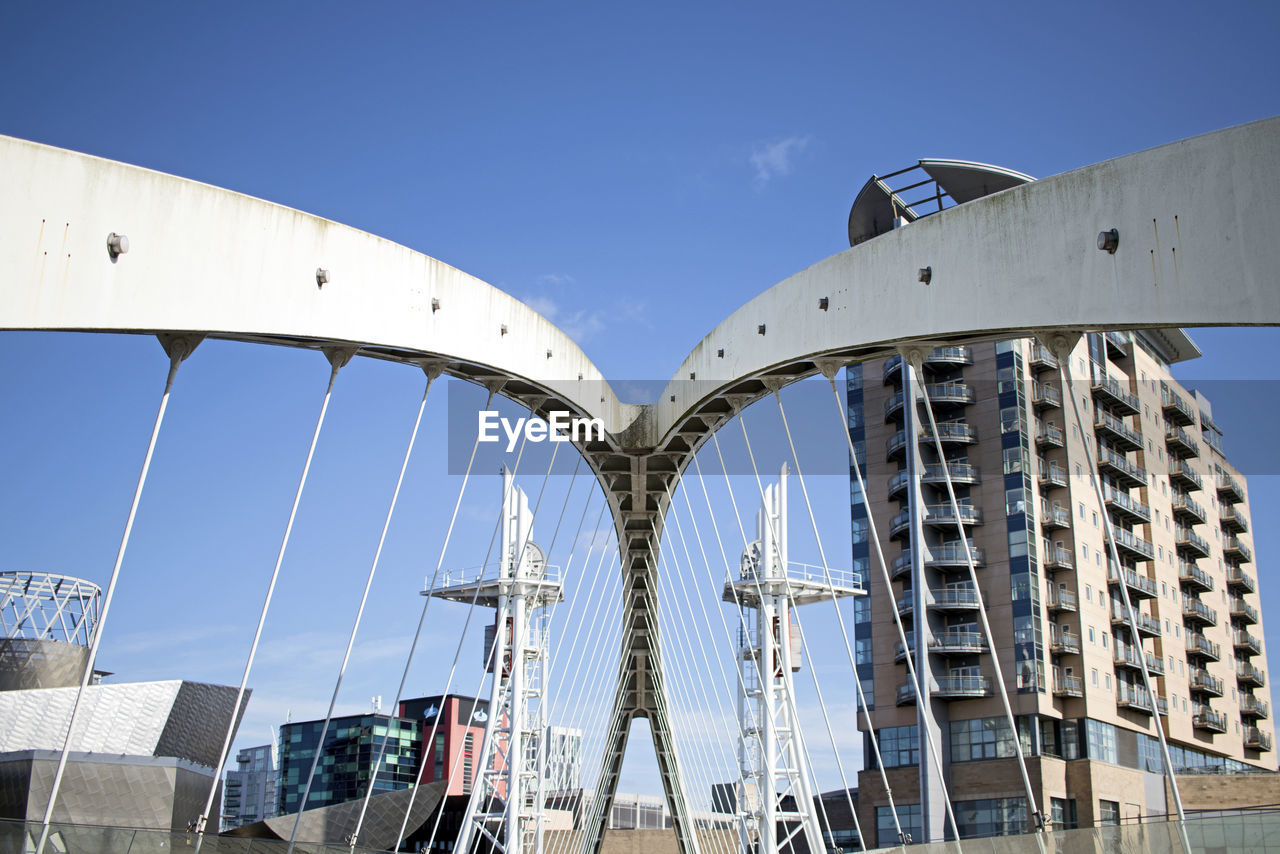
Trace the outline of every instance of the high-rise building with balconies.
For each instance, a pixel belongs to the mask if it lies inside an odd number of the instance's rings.
[[[1164,329],[1086,334],[1063,366],[1071,380],[1064,389],[1057,358],[1035,338],[940,347],[927,352],[917,376],[897,357],[850,366],[846,375],[849,427],[866,482],[866,502],[853,481],[853,561],[871,594],[855,601],[857,665],[902,830],[918,842],[951,836],[943,805],[949,793],[961,837],[1029,830],[1027,799],[992,660],[998,658],[1038,808],[1058,828],[1169,814],[1157,727],[1165,733],[1174,769],[1276,770],[1246,481],[1227,460],[1208,400],[1173,380],[1169,365],[1200,355],[1185,332]],[[882,177],[871,179],[850,214],[850,243],[858,243],[918,217]],[[1018,175],[978,164],[921,161],[940,201],[949,193],[959,202],[1018,183]],[[896,830],[869,738],[864,737],[867,768],[859,775],[860,815],[869,844],[897,844]],[[890,578],[886,586],[870,541],[870,518],[876,523]],[[979,602],[985,603],[992,639],[981,630]],[[931,758],[922,731],[932,736],[943,768]],[[921,676],[919,693],[908,675],[908,656]],[[959,504],[957,513],[946,490],[948,472]],[[901,617],[907,643],[899,638],[894,612]],[[975,563],[978,590],[970,582],[969,558]],[[931,403],[936,429],[928,419],[922,396]],[[1106,537],[1110,523],[1118,566]]]

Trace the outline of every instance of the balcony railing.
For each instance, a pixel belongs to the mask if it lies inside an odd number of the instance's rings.
[[[1231,475],[1224,471],[1219,471],[1217,477],[1217,490],[1219,497],[1229,504],[1242,503],[1245,499],[1243,489]]]
[[[1202,490],[1203,484],[1201,476],[1183,459],[1170,458],[1169,463],[1169,475],[1174,484],[1181,484],[1183,488],[1193,491]]]
[[[1249,624],[1254,624],[1258,622],[1258,615],[1256,610],[1239,596],[1233,596],[1230,601],[1230,614],[1233,620],[1237,622]]]
[[[1041,524],[1043,528],[1048,529],[1065,528],[1070,527],[1071,521],[1071,515],[1069,509],[1059,506],[1041,507]]]
[[[1216,713],[1208,705],[1195,704],[1193,708],[1193,726],[1198,729],[1225,734],[1227,730],[1227,718],[1225,713]]]
[[[1161,636],[1162,632],[1160,621],[1140,611],[1134,605],[1134,615],[1139,635],[1150,637],[1156,637]],[[1113,626],[1119,626],[1123,628],[1129,628],[1129,623],[1122,604],[1114,603],[1111,612],[1111,618]]]
[[[1257,687],[1265,687],[1265,671],[1255,666],[1248,662],[1238,662],[1236,666],[1236,671],[1237,679],[1240,684],[1251,685]]]
[[[1059,634],[1052,634],[1050,638],[1050,651],[1055,654],[1079,654],[1081,650],[1080,636],[1072,634],[1061,633]]]
[[[1233,631],[1233,645],[1238,654],[1251,655],[1262,655],[1261,642],[1247,631],[1241,629]]]
[[[1103,488],[1104,501],[1108,509],[1120,516],[1147,523],[1151,520],[1150,506],[1134,499],[1126,493],[1104,483]]]
[[[1209,625],[1217,625],[1218,621],[1217,611],[1204,604],[1198,597],[1192,596],[1184,599],[1183,606],[1183,617],[1185,622],[1191,622]]]
[[[1059,547],[1050,547],[1045,549],[1043,560],[1046,568],[1055,570],[1062,569],[1068,570],[1073,568],[1073,556],[1071,551],[1065,548]]]
[[[1124,549],[1138,556],[1142,559],[1151,560],[1155,558],[1155,548],[1153,544],[1137,536],[1130,531],[1120,528],[1113,528],[1112,533],[1117,547]]]
[[[1256,591],[1256,584],[1253,577],[1236,566],[1229,566],[1227,569],[1227,585],[1229,589],[1239,593],[1252,593]]]
[[[1210,553],[1210,547],[1208,541],[1194,533],[1190,527],[1178,525],[1175,529],[1175,540],[1177,548],[1181,552],[1192,554],[1198,557],[1207,557]]]
[[[1259,699],[1251,695],[1242,693],[1239,697],[1240,713],[1243,717],[1249,717],[1265,719],[1269,717],[1269,704],[1265,701]]]
[[[1173,453],[1183,456],[1199,457],[1200,453],[1199,444],[1186,431],[1179,427],[1167,427],[1165,435],[1167,448]]]
[[[1132,463],[1124,456],[1100,444],[1097,450],[1097,457],[1099,465],[1102,469],[1108,471],[1120,482],[1130,487],[1142,486],[1146,484],[1146,473],[1144,469]]]
[[[1049,610],[1054,611],[1074,612],[1078,610],[1078,595],[1066,589],[1052,586],[1046,586],[1046,602]]]
[[[952,481],[957,484],[970,485],[980,483],[981,479],[979,469],[967,463],[952,462],[945,468],[941,463],[925,464],[919,482],[931,484],[946,484],[946,470],[950,470]],[[892,497],[906,489],[910,481],[910,472],[905,470],[892,475],[887,482],[888,494]]]
[[[949,525],[954,526],[958,521],[968,525],[977,525],[982,524],[982,514],[981,509],[968,504],[958,504],[959,519],[957,519],[956,510],[949,504],[927,504],[924,519],[924,523],[936,526]]]
[[[1158,589],[1154,581],[1126,568],[1123,572],[1123,579],[1130,591],[1140,596],[1148,598],[1154,598],[1158,596]],[[1109,581],[1113,584],[1119,584],[1121,580],[1121,572],[1112,564],[1109,568]]]
[[[1130,451],[1142,450],[1144,446],[1141,435],[1127,425],[1120,419],[1104,410],[1095,410],[1094,428],[1097,434],[1108,437],[1112,444]]]
[[[1115,379],[1096,378],[1092,385],[1092,391],[1095,397],[1101,398],[1103,402],[1108,404],[1124,415],[1134,415],[1141,412],[1141,406],[1137,397],[1124,389],[1120,385]]]
[[[1042,488],[1049,486],[1065,487],[1068,485],[1067,472],[1062,466],[1055,464],[1041,465],[1039,472],[1039,481]]]
[[[1059,365],[1058,359],[1045,347],[1037,343],[1032,343],[1030,350],[1030,355],[1029,362],[1033,370],[1056,370]]]
[[[1211,592],[1214,588],[1214,579],[1198,567],[1192,562],[1184,560],[1179,560],[1179,581],[1188,588],[1202,592]]]
[[[1108,352],[1109,357],[1113,359],[1121,359],[1127,357],[1129,350],[1129,339],[1126,333],[1111,331],[1104,333],[1104,338]]]
[[[1224,690],[1223,680],[1213,676],[1205,670],[1198,668],[1192,668],[1190,674],[1190,687],[1192,691],[1219,697],[1223,696]]]
[[[1166,421],[1184,426],[1196,423],[1197,419],[1197,410],[1162,381],[1161,386],[1161,403],[1166,417]]]
[[[1183,521],[1187,521],[1188,516],[1193,523],[1204,524],[1207,518],[1204,508],[1189,497],[1187,493],[1175,489],[1172,501],[1173,515]]]
[[[1245,748],[1263,751],[1270,751],[1272,748],[1272,736],[1268,733],[1262,731],[1256,727],[1251,726],[1245,728],[1244,741]]]
[[[1223,545],[1224,555],[1229,558],[1234,558],[1240,562],[1245,563],[1249,563],[1253,562],[1252,551],[1244,542],[1234,535],[1231,535],[1223,539]]]
[[[937,347],[924,357],[924,365],[948,364],[957,365],[973,365],[972,351],[969,347],[961,346]],[[882,372],[882,379],[887,383],[901,366],[901,357],[896,355],[886,360]]]
[[[991,695],[991,682],[989,678],[978,676],[951,676],[939,678],[931,683],[931,692],[935,697],[954,699],[962,699],[972,697],[985,697]],[[897,687],[897,705],[903,705],[916,703],[915,684],[907,683]]]
[[[957,541],[929,547],[925,560],[925,565],[934,568],[961,566],[967,566],[967,560],[964,546],[961,542]],[[969,555],[977,567],[985,564],[985,553],[983,549],[973,545],[971,540],[969,548]]]
[[[978,653],[987,651],[988,645],[985,637],[980,632],[964,631],[944,631],[934,635],[929,644],[930,650],[941,653]]]
[[[1219,516],[1220,524],[1223,529],[1234,531],[1236,533],[1244,533],[1248,531],[1248,523],[1243,514],[1238,511],[1234,505],[1226,505],[1221,508]]]
[[[1062,398],[1060,390],[1054,386],[1041,383],[1033,380],[1032,387],[1032,404],[1037,408],[1062,408]]]
[[[1055,696],[1070,697],[1082,697],[1084,692],[1083,681],[1081,678],[1073,676],[1054,676],[1054,688],[1053,692]]]
[[[1037,432],[1036,441],[1037,447],[1054,447],[1061,448],[1065,446],[1065,437],[1062,429],[1052,425],[1046,425]]]
[[[1138,686],[1132,686],[1124,682],[1117,682],[1117,705],[1121,707],[1144,712],[1148,714],[1152,714],[1152,705],[1150,696],[1146,690]],[[1158,697],[1156,704],[1161,715],[1168,715],[1168,704],[1164,697]]]
[[[933,591],[933,606],[940,608],[958,608],[967,610],[978,607],[980,603],[979,594],[969,583],[947,585]]]
[[[1188,630],[1186,634],[1186,649],[1188,657],[1203,657],[1213,661],[1219,661],[1221,657],[1220,647],[1218,643],[1210,641],[1201,633]]]

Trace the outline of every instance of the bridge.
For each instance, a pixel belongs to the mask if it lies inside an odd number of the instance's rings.
[[[336,223],[192,181],[10,138],[0,139],[6,196],[0,201],[0,329],[156,335],[170,363],[149,447],[153,450],[180,367],[210,339],[319,350],[329,362],[329,381],[239,690],[242,701],[334,382],[352,358],[385,360],[424,374],[423,407],[440,376],[468,381],[545,419],[595,419],[604,431],[571,443],[594,480],[616,540],[616,628],[611,697],[599,708],[594,807],[571,842],[585,852],[601,852],[633,720],[646,719],[679,851],[689,854],[731,845],[710,835],[690,783],[728,782],[733,788],[731,847],[746,851],[827,847],[807,755],[822,733],[803,734],[792,676],[791,612],[866,593],[865,579],[843,576],[844,557],[825,550],[786,405],[793,385],[819,376],[831,398],[826,414],[848,440],[855,493],[869,502],[838,376],[846,366],[897,356],[906,401],[904,431],[930,435],[945,461],[935,409],[946,389],[924,381],[926,364],[937,350],[1034,336],[1058,365],[1060,390],[1074,389],[1070,364],[1083,336],[1103,330],[1176,330],[1184,326],[1279,325],[1280,118],[1204,135],[1038,181],[1010,180],[998,192],[976,193],[932,217],[895,213],[902,221],[784,280],[736,310],[694,347],[653,404],[625,402],[577,345],[538,313],[501,291],[435,259]],[[507,477],[495,575],[446,581],[444,543],[423,603],[445,597],[498,611],[488,655],[491,716],[481,770],[458,841],[478,839],[503,851],[544,851],[569,842],[551,843],[525,734],[546,718],[536,664],[549,648],[536,631],[563,593],[534,544],[534,522],[564,515],[565,507],[544,510]],[[735,780],[713,781],[714,761],[681,747],[680,712],[697,693],[686,679],[705,665],[671,661],[704,632],[742,648],[736,675],[713,674],[738,701]],[[750,450],[744,411],[756,404],[777,408],[790,451],[784,460],[750,460],[753,489],[733,500],[733,515],[760,513],[754,539],[708,497],[705,518],[723,518],[723,531],[696,522],[691,499],[707,493],[697,483],[728,476],[728,470],[704,471],[723,427],[738,432]],[[669,601],[682,569],[722,563],[737,625],[707,623],[672,649]],[[926,802],[925,838],[959,835],[924,700],[921,714],[921,798]],[[110,611],[151,457],[147,452],[66,732],[72,733]],[[1029,834],[1016,850],[1047,850],[1057,844],[1017,747]],[[787,558],[786,526],[812,526],[817,561],[802,569]],[[950,464],[932,473],[947,495],[938,509],[969,542]],[[1175,821],[1142,837],[1152,851],[1192,848],[1187,822]],[[70,744],[67,738],[34,846],[44,852]],[[906,654],[910,699],[936,695],[914,650]],[[1018,730],[1007,694],[1015,683],[991,657],[1009,731]],[[860,685],[844,611],[834,610],[848,655],[845,676]],[[212,847],[212,787],[196,832],[198,846]],[[1159,716],[1152,716],[1174,801],[1178,788]],[[871,571],[891,587],[880,538],[873,528]],[[1118,585],[1133,638],[1141,635],[1127,584]],[[1108,551],[1118,567],[1123,537],[1107,524]],[[977,588],[975,555],[965,546],[960,561]],[[911,496],[928,472],[913,454]],[[894,614],[901,649],[913,650],[902,619]],[[978,601],[986,649],[998,648]],[[469,465],[452,512],[456,519],[471,473]],[[1139,655],[1149,705],[1153,675]],[[222,765],[230,749],[234,725],[223,739]],[[302,844],[295,820],[288,848]],[[891,808],[896,835],[909,835]],[[1106,504],[1096,467],[1091,482]],[[219,263],[197,263],[215,250]]]

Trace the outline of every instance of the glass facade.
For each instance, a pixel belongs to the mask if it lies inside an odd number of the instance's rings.
[[[279,738],[280,777],[278,802],[280,813],[296,813],[318,746],[322,753],[307,802],[307,809],[341,803],[363,797],[369,785],[373,765],[384,743],[386,750],[374,786],[375,793],[406,788],[413,784],[416,766],[415,743],[421,737],[417,721],[383,715],[365,715],[332,719],[321,748],[319,742],[323,721],[286,724],[281,728]]]
[[[852,460],[850,460],[852,559],[853,574],[864,590],[870,590],[869,562],[870,558],[868,513],[863,492],[859,488]],[[856,667],[868,710],[874,708],[874,666],[872,658],[872,629],[870,609],[870,596],[858,596],[853,598],[855,646],[857,650]],[[867,476],[864,406],[863,395],[863,365],[853,364],[845,367],[848,429],[864,480]]]
[[[963,838],[997,836],[1027,833],[1027,814],[1026,799],[1022,797],[1008,797],[955,802],[955,812],[959,835]]]
[[[919,841],[923,839],[921,831],[921,809],[919,804],[896,804],[897,817],[903,833],[908,834],[913,841]],[[892,813],[889,807],[880,806],[876,808],[877,826],[877,845],[884,846],[897,844],[898,840]]]

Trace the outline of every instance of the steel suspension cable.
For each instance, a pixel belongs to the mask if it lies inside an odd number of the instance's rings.
[[[821,368],[831,387],[841,429],[847,441],[851,461],[861,497],[867,510],[869,540],[873,544],[886,593],[892,606],[891,611],[900,642],[906,652],[905,658],[911,682],[915,689],[919,710],[923,695],[921,678],[917,671],[911,654],[901,616],[892,595],[892,584],[873,514],[870,509],[865,483],[851,433],[848,428],[844,406],[841,402],[835,382],[835,375],[839,367],[828,363]],[[935,761],[944,795],[946,810],[958,840],[959,834],[952,809],[950,796],[945,783],[941,781],[943,766],[940,755],[926,727],[918,726],[919,734],[925,737],[929,746],[928,756]],[[900,840],[905,842],[905,837],[898,822],[896,810],[890,798],[891,813],[894,817]],[[869,713],[865,713],[869,732],[874,733]],[[882,778],[884,773],[881,762]]]
[[[231,714],[218,762],[199,824],[195,853],[199,852],[204,840],[205,826],[212,808],[220,780],[221,770],[227,759],[239,717],[239,711],[283,562],[299,506],[338,373],[356,353],[352,348],[325,350],[331,366],[329,379],[306,458],[270,579]]]
[[[43,854],[50,830],[50,825],[66,767],[70,743],[75,729],[84,693],[91,679],[108,615],[124,560],[139,505],[178,368],[203,338],[167,337],[160,338],[170,361],[165,384],[148,443],[112,571],[103,599],[103,603],[90,641],[88,654],[73,703],[49,796],[41,823],[41,831],[36,848],[37,854]],[[238,702],[231,715],[233,723],[237,719]]]
[[[921,379],[916,361],[904,355],[900,358],[906,370],[911,372],[913,386],[919,387],[938,456],[943,471],[951,509],[956,519],[957,530],[963,547],[970,580],[976,596],[983,631],[989,646],[995,679],[1014,745],[1016,758],[1028,804],[1028,811],[1034,831],[1040,836],[1045,830],[1044,817],[1037,803],[1026,766],[1026,759],[1011,706],[995,639],[991,629],[977,574],[968,534],[961,515],[948,460],[943,449],[927,387]],[[1037,841],[1041,852],[1045,848],[1043,839],[1038,837]],[[923,643],[921,633],[917,631],[917,643]]]
[[[473,444],[435,568],[427,592],[434,590],[437,583],[477,453],[480,436],[478,432]],[[432,596],[424,596],[424,602],[406,659],[400,682],[392,705],[392,709],[397,709],[406,685],[414,655],[418,646]],[[353,854],[361,831],[375,783],[385,755],[387,739],[380,745],[371,773],[369,785],[362,802],[356,825],[350,837],[349,851]],[[484,409],[489,408],[498,390],[498,386],[491,386]]]
[[[1177,816],[1180,838],[1186,854],[1191,854],[1192,850],[1186,827],[1186,818],[1163,726],[1161,722],[1157,696],[1153,689],[1134,609],[1129,595],[1125,569],[1120,563],[1113,524],[1107,511],[1098,468],[1097,454],[1092,450],[1093,443],[1088,440],[1072,377],[1068,369],[1073,343],[1056,337],[1053,344],[1059,363],[1059,373],[1064,393],[1069,394],[1078,429],[1085,444],[1089,459],[1088,474],[1104,520],[1104,533],[1109,549],[1109,557],[1117,574],[1131,640],[1136,648],[1145,691],[1151,704],[1152,718],[1161,750],[1165,773],[1171,790]]]

